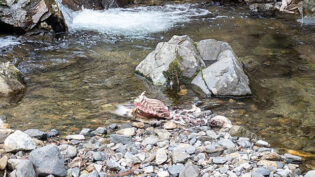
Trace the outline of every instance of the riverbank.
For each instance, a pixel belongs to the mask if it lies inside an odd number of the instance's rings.
[[[23,132],[18,130],[8,136],[0,147],[1,151],[0,169],[11,176],[22,177],[39,175],[84,177],[125,176],[178,176],[185,177],[201,176],[205,177],[210,176],[245,176],[303,176],[298,164],[303,161],[300,157],[288,154],[280,154],[265,141],[253,138],[235,136],[241,133],[239,126],[225,126],[216,128],[208,126],[182,126],[171,121],[161,120],[147,120],[147,123],[136,121],[118,125],[113,123],[107,127],[100,127],[95,130],[84,128],[79,134],[62,137],[53,137],[58,135],[56,130],[46,133],[34,129]],[[1,129],[1,137],[5,136],[3,132],[9,132],[9,129]]]

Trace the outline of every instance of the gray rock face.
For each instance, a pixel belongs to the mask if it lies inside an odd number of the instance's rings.
[[[110,137],[110,142],[113,143],[117,143],[128,144],[132,142],[132,140],[130,136],[127,136],[115,134],[111,134]]]
[[[29,156],[29,160],[34,164],[36,171],[39,176],[42,176],[51,174],[55,176],[61,177],[66,176],[67,173],[66,168],[64,164],[64,160],[57,146],[55,145],[49,145],[36,149],[31,152]]]
[[[34,169],[33,166],[32,162],[28,160],[23,160],[19,162],[16,167],[16,174],[15,172],[16,177],[36,177],[36,174]]]
[[[13,65],[8,62],[6,63],[0,63],[0,97],[3,96],[10,96],[10,95],[19,93],[24,91],[25,87],[23,84],[24,81],[23,78],[24,77],[22,73]],[[0,11],[1,13],[1,9],[0,7]]]
[[[220,53],[226,50],[232,50],[231,46],[227,43],[225,42],[219,41],[212,39],[208,39],[204,40],[201,40],[201,41],[197,43],[197,48],[201,56],[204,61],[209,61],[213,62],[217,61]]]
[[[251,91],[249,87],[249,80],[236,58],[235,53],[231,50],[225,50],[220,53],[216,62],[204,69],[193,79],[192,84],[200,88],[205,94],[209,96],[213,95],[228,96],[232,95],[236,96],[247,95],[251,94]]]
[[[55,1],[51,0],[46,0],[48,1],[42,0],[38,1],[24,0],[19,0],[15,1],[7,1],[7,6],[0,5],[0,21],[6,25],[8,29],[0,29],[5,30],[13,32],[13,29],[20,31],[18,32],[24,31],[28,31],[32,29],[40,23],[44,21],[50,25],[52,29],[56,32],[62,32],[67,31],[67,27],[65,23],[64,18]]]
[[[42,140],[47,138],[47,134],[46,133],[41,131],[37,129],[29,129],[23,132],[34,138],[41,139],[42,139]]]
[[[184,35],[185,36],[174,36],[167,42],[162,42],[157,45],[155,50],[150,53],[136,68],[137,72],[152,80],[154,85],[164,85],[167,83],[167,79],[163,73],[168,71],[171,64],[173,63],[181,69],[183,76],[190,78],[198,71],[203,67],[205,67],[205,64],[195,48],[192,40],[188,36]]]
[[[23,150],[32,150],[36,148],[36,146],[34,142],[31,138],[30,136],[23,132],[19,130],[17,130],[12,134],[10,135],[5,139],[4,144],[5,149],[7,152]]]

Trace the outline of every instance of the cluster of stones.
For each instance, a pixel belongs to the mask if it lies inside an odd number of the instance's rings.
[[[301,161],[300,157],[288,154],[281,155],[274,149],[270,148],[268,143],[262,140],[258,140],[241,137],[231,136],[235,133],[234,126],[230,129],[213,129],[207,126],[186,127],[180,126],[170,121],[154,121],[147,124],[140,122],[134,122],[130,124],[113,124],[106,128],[100,127],[93,131],[85,127],[78,135],[69,135],[63,138],[57,137],[51,138],[59,134],[56,130],[46,133],[36,129],[27,130],[23,132],[19,130],[14,131],[9,129],[1,129],[1,148],[0,170],[4,170],[11,177],[57,176],[80,177],[129,176],[157,176],[161,177],[174,176],[186,177],[229,176],[253,176],[257,177],[270,176],[302,176],[298,165]],[[314,171],[310,171],[305,176],[313,175]]]

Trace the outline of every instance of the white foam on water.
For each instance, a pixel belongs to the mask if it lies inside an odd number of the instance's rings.
[[[0,37],[0,48],[2,48],[14,45],[20,44],[20,43],[16,38],[16,37],[11,36],[8,36],[4,37]]]
[[[111,35],[134,36],[139,36],[154,33],[166,31],[178,24],[184,23],[190,21],[192,17],[208,15],[209,11],[205,9],[197,8],[190,4],[182,4],[180,5],[151,6],[149,7],[123,8],[117,8],[105,10],[91,10],[85,9],[81,11],[74,12],[69,9],[65,7],[60,7],[66,19],[69,30],[73,32],[83,30],[96,31],[102,33]]]

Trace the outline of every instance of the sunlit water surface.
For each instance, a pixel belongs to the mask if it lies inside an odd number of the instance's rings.
[[[293,16],[279,16],[271,18],[264,18],[249,14],[246,8],[220,7],[215,6],[204,8],[188,5],[171,5],[166,7],[158,7],[127,9],[113,9],[105,12],[84,10],[75,14],[70,13],[69,25],[71,33],[57,40],[46,37],[29,37],[19,38],[20,45],[1,47],[0,61],[12,60],[26,76],[27,90],[23,97],[12,98],[1,102],[0,115],[5,115],[8,124],[17,129],[37,128],[44,130],[55,128],[65,133],[77,132],[83,127],[93,128],[106,125],[115,122],[125,122],[130,120],[111,114],[118,104],[132,100],[143,91],[147,91],[148,96],[160,99],[170,105],[178,104],[183,105],[190,105],[197,96],[190,88],[185,96],[171,95],[163,89],[155,87],[137,77],[134,73],[134,69],[145,56],[154,49],[158,42],[167,41],[174,35],[188,34],[194,41],[210,38],[229,42],[242,62],[251,80],[251,86],[254,94],[251,98],[232,100],[219,98],[205,99],[199,98],[205,102],[203,106],[210,108],[216,113],[223,114],[232,119],[233,123],[242,125],[268,141],[276,147],[297,150],[315,154],[315,55],[314,51],[315,39],[314,26],[301,26]],[[310,160],[310,165],[314,167],[314,161]]]

